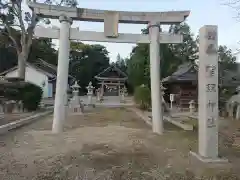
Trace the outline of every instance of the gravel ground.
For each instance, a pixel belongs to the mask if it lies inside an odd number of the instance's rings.
[[[0,180],[54,180],[82,180],[105,180],[109,179],[118,180],[151,180],[156,179],[161,180],[176,180],[180,179],[187,180],[201,179],[234,180],[239,179],[240,175],[240,155],[238,150],[229,145],[221,144],[220,152],[230,160],[230,163],[221,165],[211,164],[203,164],[193,159],[189,154],[190,149],[196,151],[197,141],[197,137],[196,132],[185,132],[167,123],[165,125],[166,132],[161,136],[152,133],[150,128],[139,119],[131,112],[122,108],[97,108],[94,112],[80,116],[69,116],[66,122],[64,133],[60,135],[53,135],[51,132],[52,116],[45,117],[27,126],[20,128],[0,137]]]

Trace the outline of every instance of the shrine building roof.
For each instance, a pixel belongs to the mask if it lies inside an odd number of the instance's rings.
[[[192,81],[197,81],[198,76],[197,75],[197,70],[196,66],[192,63],[185,63],[181,65],[180,65],[176,71],[171,75],[163,79],[162,82],[165,83],[181,82]]]
[[[114,65],[110,65],[109,67],[105,69],[97,75],[95,77],[96,79],[101,81],[102,80],[111,80],[124,81],[128,79],[127,75],[117,67]]]
[[[185,63],[181,65],[180,65],[176,71],[171,75],[163,79],[162,82],[166,84],[167,83],[174,83],[178,82],[182,83],[187,82],[197,82],[198,80],[198,67],[196,64],[192,63]],[[224,66],[221,66],[221,64],[219,64],[219,69],[222,73],[218,75],[220,75],[219,80],[219,84],[221,84],[225,86],[235,86],[240,84],[240,75],[239,70],[223,70]]]

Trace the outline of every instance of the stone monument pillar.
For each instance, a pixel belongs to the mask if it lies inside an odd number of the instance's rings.
[[[218,154],[218,120],[219,116],[218,107],[218,53],[217,55],[218,47],[218,35],[217,26],[208,25],[201,28],[199,34],[199,60],[198,83],[198,87],[199,91],[198,98],[199,105],[198,118],[198,122],[199,126],[198,131],[199,143],[198,148],[199,154],[193,153],[192,154],[202,161],[207,162],[212,162],[219,161]]]
[[[55,133],[59,133],[63,131],[63,126],[65,118],[66,117],[64,113],[65,112],[65,106],[67,90],[68,80],[68,76],[69,56],[70,42],[69,38],[70,34],[70,27],[72,23],[72,20],[66,16],[62,15],[59,19],[60,23],[60,28],[59,47],[58,62],[57,75],[56,92],[55,96],[54,109],[54,114],[52,128],[52,132]]]
[[[148,25],[150,40],[150,68],[151,84],[152,114],[152,126],[153,132],[160,134],[164,133],[163,132],[163,124],[162,103],[162,98],[160,86],[160,46],[159,42],[160,30],[160,23],[154,22],[150,22],[149,27]]]
[[[86,88],[88,91],[87,95],[88,97],[88,105],[93,105],[93,104],[92,100],[94,87],[93,88],[92,83],[91,80]]]

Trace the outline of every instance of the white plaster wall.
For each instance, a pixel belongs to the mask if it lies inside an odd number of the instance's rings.
[[[32,83],[41,87],[43,91],[43,98],[49,97],[48,96],[48,77],[44,74],[39,71],[35,70],[35,69],[30,67],[26,67],[25,81],[28,82]],[[18,73],[18,70],[15,70],[10,72],[5,75],[7,77],[17,77]],[[43,87],[42,83],[45,82],[45,86]]]

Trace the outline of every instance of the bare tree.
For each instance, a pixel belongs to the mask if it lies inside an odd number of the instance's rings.
[[[233,9],[236,13],[236,15],[232,18],[235,18],[238,22],[240,19],[240,0],[221,0],[221,4],[227,6],[228,6]]]
[[[36,27],[37,23],[41,21],[48,24],[51,22],[47,19],[41,19],[36,15],[34,11],[26,8],[24,8],[24,0],[0,0],[0,25],[3,30],[2,31],[11,41],[12,46],[15,48],[18,56],[18,77],[24,79],[25,79],[25,69],[26,69],[25,65],[28,58],[29,53],[32,43],[34,32],[34,28]],[[76,0],[62,0],[59,2],[54,2],[50,0],[46,0],[44,3],[49,5],[54,4],[68,6],[76,6],[77,4]],[[32,0],[35,2],[37,0]]]
[[[237,20],[235,21],[240,21],[240,0],[220,0],[221,4],[227,6],[231,8],[235,11],[235,16],[233,18]],[[234,55],[238,55],[240,52],[240,48],[236,48],[234,53],[232,54]],[[240,41],[239,40],[237,44],[240,45]]]

